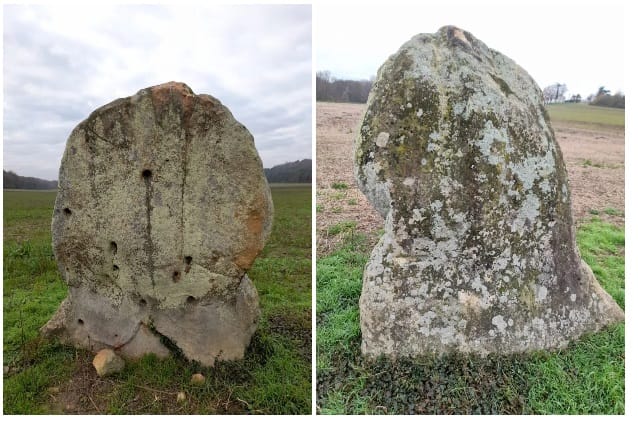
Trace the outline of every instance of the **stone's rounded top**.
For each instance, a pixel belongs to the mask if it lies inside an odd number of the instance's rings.
[[[196,96],[190,87],[184,83],[178,82],[168,82],[141,90],[137,93],[140,94],[145,91],[150,91],[154,105],[157,107],[161,106],[167,103],[172,99],[178,99],[182,105],[192,100],[188,99]]]
[[[165,91],[172,92],[180,94],[184,96],[190,96],[195,95],[191,88],[187,84],[180,82],[171,81],[171,82],[164,83],[147,88],[141,90],[150,90],[154,93],[157,93]]]
[[[191,115],[194,104],[199,103],[205,104],[209,108],[219,115],[226,115],[232,117],[232,113],[216,98],[207,94],[195,94],[187,84],[180,82],[171,81],[142,89],[131,96],[117,99],[96,109],[91,113],[89,117],[77,126],[82,126],[100,116],[105,119],[107,115],[112,113],[119,114],[121,109],[129,107],[140,102],[144,99],[150,98],[156,114],[159,117],[169,104],[176,105],[185,117]],[[186,121],[184,124],[190,124]]]
[[[57,259],[69,285],[116,289],[107,296],[119,298],[132,293],[149,304],[157,303],[173,307],[232,293],[242,276],[263,248],[271,230],[273,210],[270,192],[252,135],[220,101],[209,95],[195,95],[188,85],[178,82],[170,82],[143,89],[131,96],[117,100],[98,109],[75,128],[68,141],[60,170],[60,183],[53,223],[53,240]],[[100,265],[94,268],[86,268],[87,264]]]

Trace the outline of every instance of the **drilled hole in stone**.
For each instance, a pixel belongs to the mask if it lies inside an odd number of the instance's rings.
[[[196,300],[193,296],[188,296],[186,300],[187,302],[187,303],[191,304],[195,303],[195,299]]]
[[[180,278],[181,275],[179,271],[174,271],[172,276],[173,282],[177,282],[181,279]]]
[[[119,267],[117,265],[113,265],[113,271],[119,271]]]
[[[192,257],[190,256],[186,256],[185,258],[185,262],[188,266],[189,265],[192,263]]]
[[[64,208],[63,211],[67,216],[70,215],[71,215],[71,210],[68,208]]]
[[[142,306],[142,307],[147,305],[147,303],[145,299],[141,299],[139,302],[139,305]]]
[[[78,319],[78,324],[80,325],[84,325],[84,321],[82,319]]]
[[[116,242],[112,241],[110,243],[110,250],[112,254],[117,254],[117,250],[118,248]]]
[[[147,169],[146,169],[142,171],[142,177],[147,180],[151,178],[152,174],[151,170]]]

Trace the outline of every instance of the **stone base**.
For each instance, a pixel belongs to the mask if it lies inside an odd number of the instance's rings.
[[[508,354],[544,349],[562,348],[585,333],[598,331],[604,326],[624,320],[624,312],[600,286],[588,265],[581,260],[577,269],[579,288],[561,288],[561,282],[546,295],[539,295],[522,287],[518,293],[510,291],[505,298],[498,288],[513,288],[513,282],[503,287],[494,282],[492,287],[480,289],[447,287],[441,283],[426,282],[420,278],[428,275],[418,257],[399,256],[391,252],[393,245],[386,233],[374,249],[365,270],[360,305],[360,316],[362,335],[362,354],[372,357],[383,355],[394,357],[458,352],[485,355],[492,353]]]
[[[189,302],[184,307],[171,309],[159,309],[154,300],[123,298],[118,306],[113,306],[111,299],[82,287],[69,287],[69,294],[53,317],[40,331],[46,336],[57,336],[64,342],[96,352],[105,348],[115,349],[124,358],[135,359],[152,352],[160,357],[170,356],[170,351],[161,341],[160,336],[165,336],[181,349],[186,357],[207,366],[213,366],[216,360],[232,360],[241,359],[257,327],[259,312],[257,291],[248,276],[244,275],[236,290],[234,300],[222,299],[213,297]]]

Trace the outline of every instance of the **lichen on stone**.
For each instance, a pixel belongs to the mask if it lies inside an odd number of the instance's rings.
[[[379,68],[355,144],[355,174],[361,189],[385,219],[385,233],[373,251],[365,272],[361,301],[362,351],[367,354],[409,355],[456,350],[481,353],[512,352],[563,346],[571,339],[623,317],[623,313],[608,295],[595,303],[587,294],[604,294],[578,255],[575,243],[566,170],[538,88],[529,75],[509,59],[484,45],[469,33],[454,27],[445,27],[434,34],[419,34],[407,42]]]
[[[151,352],[164,357],[169,351],[160,343],[160,335],[169,338],[191,359],[210,365],[217,359],[240,359],[256,327],[259,316],[257,294],[246,273],[265,244],[271,229],[273,209],[270,192],[252,136],[218,100],[208,95],[196,95],[186,84],[171,82],[141,90],[133,96],[116,100],[95,110],[71,132],[60,167],[59,188],[52,221],[53,248],[61,274],[70,287],[69,297],[43,331],[58,335],[68,342],[94,350],[109,346],[132,358]]]

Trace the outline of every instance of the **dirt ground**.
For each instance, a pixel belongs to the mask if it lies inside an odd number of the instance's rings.
[[[316,145],[317,181],[317,255],[321,256],[335,249],[344,237],[345,232],[337,232],[335,225],[350,221],[348,229],[356,227],[356,231],[369,235],[372,244],[376,242],[379,230],[383,225],[382,219],[359,190],[354,177],[354,141],[365,106],[361,104],[329,103],[317,102],[317,141]],[[625,174],[624,129],[615,127],[586,128],[558,121],[553,126],[567,166],[572,198],[572,210],[577,224],[590,219],[594,215],[618,225],[624,226],[624,200]]]

